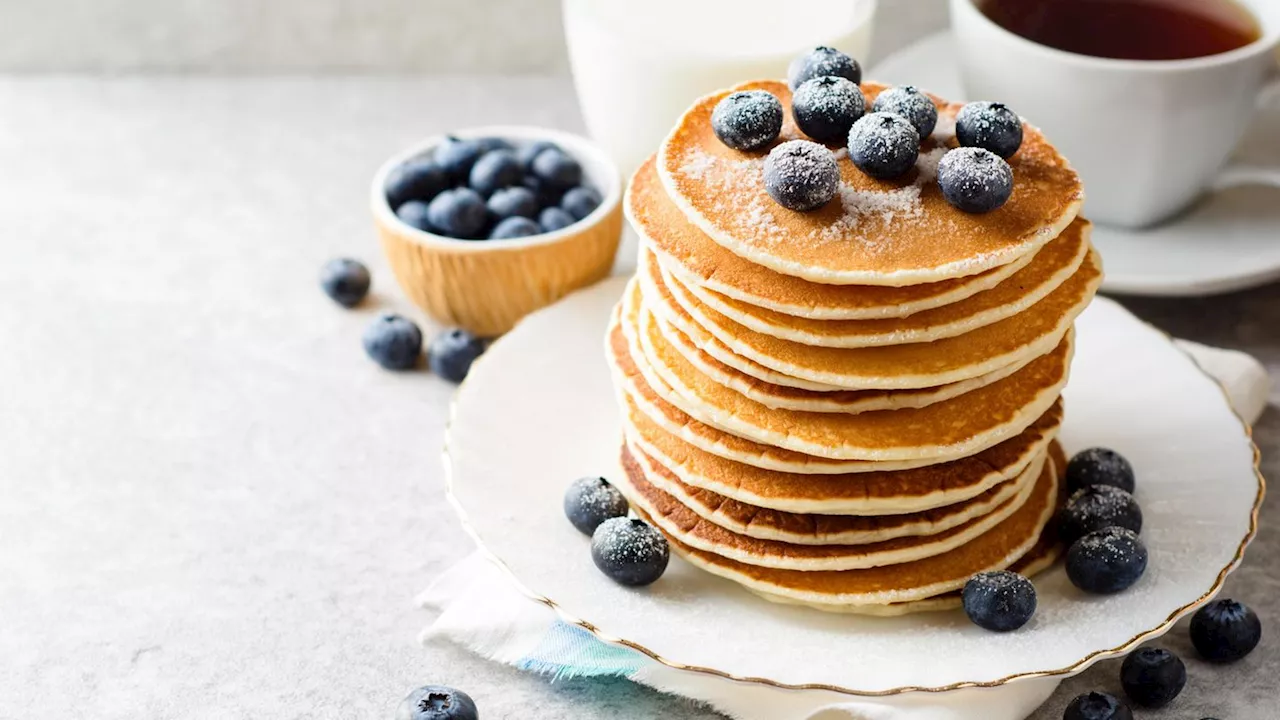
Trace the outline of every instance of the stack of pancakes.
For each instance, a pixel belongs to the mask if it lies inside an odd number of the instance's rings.
[[[763,186],[763,153],[743,153],[721,144],[710,127],[715,103],[734,90],[764,89],[781,99],[788,118],[778,142],[805,137],[790,121],[790,93],[783,82],[755,82],[701,99],[682,117],[659,151],[633,177],[625,209],[642,242],[638,270],[614,316],[605,345],[618,387],[625,429],[621,487],[637,513],[657,526],[689,562],[770,599],[839,611],[888,614],[953,606],[966,579],[981,571],[1010,568],[1031,574],[1052,563],[1058,549],[1046,527],[1059,504],[1063,455],[1055,440],[1064,413],[1060,399],[1072,355],[1073,323],[1101,283],[1101,265],[1089,242],[1089,223],[1077,217],[1084,196],[1076,173],[1035,128],[1026,127],[1023,147],[1010,160],[1016,183],[1008,204],[989,214],[967,214],[948,205],[934,181],[938,159],[954,142],[954,117],[960,106],[940,102],[939,129],[923,143],[916,169],[899,179],[881,182],[862,173],[838,150],[843,185],[837,199],[810,214],[790,211],[772,201]],[[883,87],[864,82],[868,105]]]

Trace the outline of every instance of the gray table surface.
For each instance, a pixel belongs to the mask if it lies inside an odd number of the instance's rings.
[[[448,644],[417,645],[415,637],[430,617],[412,606],[416,592],[472,547],[443,501],[438,453],[450,386],[424,373],[394,375],[378,371],[361,354],[358,335],[374,311],[405,309],[373,241],[364,203],[367,179],[382,158],[424,134],[457,126],[501,122],[581,127],[566,79],[380,79],[366,77],[317,79],[0,78],[0,203],[6,257],[0,265],[0,377],[0,603],[0,718],[387,718],[406,690],[431,680],[467,688],[491,718],[713,718],[714,712],[620,681],[549,681],[489,663]],[[1206,300],[1128,300],[1130,308],[1176,335],[1251,352],[1280,374],[1280,285]],[[1218,669],[1190,661],[1191,685],[1173,709],[1139,717],[1269,719],[1280,688],[1280,644],[1270,641],[1241,665]],[[1280,548],[1274,497],[1265,509],[1261,534],[1226,592],[1255,604],[1268,624],[1280,616],[1280,577],[1271,558]],[[351,313],[338,310],[314,287],[318,265],[340,253],[365,258],[375,270],[374,301]],[[1108,661],[1066,684],[1035,720],[1057,719],[1070,696],[1095,686],[1117,690],[1117,664]],[[1256,428],[1266,473],[1280,478],[1280,415],[1272,407]],[[1166,641],[1190,656],[1184,627]],[[900,27],[904,38],[928,28]]]

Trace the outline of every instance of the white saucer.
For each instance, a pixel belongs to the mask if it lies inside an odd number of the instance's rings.
[[[1111,301],[1098,299],[1078,321],[1078,348],[1066,402],[1067,419],[1062,438],[1068,452],[1103,444],[1122,451],[1137,467],[1151,566],[1137,586],[1114,597],[1089,597],[1072,588],[1060,567],[1037,578],[1040,609],[1030,626],[1005,636],[979,630],[957,611],[895,618],[865,618],[776,605],[674,558],[665,577],[647,589],[626,589],[604,578],[590,562],[589,543],[563,516],[561,497],[570,481],[586,475],[617,476],[621,430],[602,344],[608,317],[624,283],[616,277],[531,316],[495,344],[475,367],[457,395],[447,447],[451,497],[470,532],[507,569],[524,592],[556,608],[564,618],[612,642],[622,642],[671,666],[772,685],[816,687],[853,694],[881,694],[1001,683],[1034,676],[1070,674],[1167,630],[1175,620],[1215,594],[1254,533],[1262,489],[1253,445],[1242,421],[1231,410],[1220,387],[1164,336]]]
[[[1103,256],[1106,273],[1104,292],[1154,296],[1198,296],[1243,289],[1280,279],[1280,188],[1257,185],[1215,192],[1183,216],[1164,225],[1144,231],[1132,231],[1096,226],[1092,239]],[[890,84],[911,84],[952,100],[965,100],[951,32],[940,32],[890,55],[869,72],[867,77]],[[1262,111],[1237,152],[1237,157],[1256,167],[1280,169],[1280,145],[1274,141],[1280,134],[1280,107]]]

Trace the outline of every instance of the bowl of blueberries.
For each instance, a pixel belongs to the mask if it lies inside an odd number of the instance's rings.
[[[386,161],[372,181],[371,204],[377,231],[398,283],[411,300],[441,324],[461,327],[482,338],[501,335],[527,314],[606,277],[611,271],[622,231],[621,178],[616,166],[602,151],[580,136],[542,128],[506,126],[477,128],[430,138]]]

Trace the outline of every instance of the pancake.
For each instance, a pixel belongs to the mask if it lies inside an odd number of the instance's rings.
[[[919,408],[849,414],[808,412],[774,409],[760,404],[704,376],[665,340],[642,307],[638,320],[623,315],[620,325],[630,344],[632,359],[653,388],[662,398],[699,421],[757,442],[820,457],[878,462],[927,459],[937,462],[971,455],[1019,433],[1055,403],[1067,379],[1072,346],[1070,334],[1051,352],[1029,363],[1026,367],[1004,379],[952,399]]]
[[[812,320],[851,320],[902,317],[959,301],[997,285],[1031,261],[1034,253],[1028,253],[1004,265],[973,275],[939,282],[899,287],[819,284],[773,271],[744,259],[711,240],[701,229],[691,223],[669,198],[658,177],[653,156],[633,176],[626,197],[625,212],[644,245],[659,258],[663,265],[687,285],[696,285],[750,305]]]
[[[972,499],[919,512],[889,515],[829,515],[785,512],[751,505],[683,483],[670,469],[647,455],[640,447],[628,440],[628,450],[644,472],[647,481],[704,520],[733,533],[752,538],[799,545],[863,545],[901,538],[934,535],[960,526],[971,520],[989,515],[1028,486],[1038,477],[1043,456],[1038,457],[1015,478],[997,484]]]
[[[1078,218],[1059,237],[1034,254],[1030,263],[993,288],[961,301],[901,318],[862,320],[810,320],[757,307],[690,283],[682,283],[683,287],[708,307],[756,332],[808,345],[841,348],[852,348],[927,342],[963,334],[1023,312],[1063,284],[1082,264],[1089,250],[1089,222]]]
[[[788,377],[848,389],[896,389],[933,387],[978,377],[1015,362],[1052,351],[1090,300],[1101,282],[1102,273],[1097,253],[1091,251],[1085,263],[1062,285],[1022,313],[961,335],[931,342],[867,348],[826,348],[809,346],[755,332],[704,305],[645,254],[639,272],[647,308],[688,333],[689,317],[733,352],[773,371],[761,380],[785,386]],[[736,368],[751,375],[752,366],[744,365]],[[730,365],[730,359],[716,357]]]
[[[668,535],[671,548],[695,566],[738,583],[751,590],[819,608],[876,605],[922,600],[960,589],[971,576],[980,572],[1008,568],[1037,544],[1058,503],[1058,482],[1054,464],[1046,461],[1028,500],[1011,515],[983,534],[954,550],[906,563],[850,570],[808,571],[762,567],[745,563],[696,548]],[[640,507],[632,506],[636,515],[661,528],[660,521]],[[624,464],[627,476],[633,479],[640,473],[633,460]]]
[[[780,81],[756,81],[700,98],[680,119],[659,150],[657,169],[663,185],[678,208],[714,241],[745,259],[778,272],[823,284],[900,286],[934,282],[972,275],[1003,265],[1038,249],[1062,232],[1078,213],[1084,197],[1079,177],[1038,129],[1025,124],[1021,149],[1009,160],[1016,182],[1006,205],[987,214],[968,214],[949,205],[935,181],[936,164],[947,147],[954,146],[954,118],[962,104],[942,104],[934,137],[924,139],[916,168],[901,179],[877,180],[856,169],[843,151],[837,151],[842,184],[838,199],[807,214],[788,210],[772,200],[763,187],[762,166],[768,152],[744,153],[720,143],[711,126],[711,115],[719,100],[736,90],[766,90],[784,104],[784,126],[779,142],[803,137],[791,119],[789,88]],[[869,105],[885,86],[865,81],[861,87]]]

